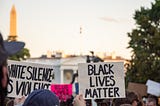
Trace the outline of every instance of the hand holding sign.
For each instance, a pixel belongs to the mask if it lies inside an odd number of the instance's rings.
[[[86,106],[86,104],[85,100],[84,100],[82,95],[77,95],[74,100],[73,103],[74,106]]]

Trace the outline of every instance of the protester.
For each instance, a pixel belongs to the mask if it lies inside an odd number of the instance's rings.
[[[21,50],[24,46],[25,44],[22,42],[11,42],[3,41],[3,38],[0,32],[0,106],[12,106],[14,105],[14,101],[8,98],[6,98],[7,94],[7,88],[9,81],[9,79],[7,67],[7,60],[8,56],[12,55],[16,53]]]
[[[140,102],[137,95],[135,94],[137,93],[131,92],[126,92],[126,98],[118,98],[114,99],[113,103],[114,101],[113,106],[143,106],[142,102]]]
[[[146,106],[158,106],[158,98],[156,96],[150,95],[148,97]]]
[[[118,98],[114,99],[113,104],[113,106],[132,106],[131,103],[127,97],[125,98]]]
[[[138,106],[139,102],[138,96],[133,92],[129,92],[127,96],[128,100],[129,100],[131,105],[134,106]]]
[[[97,106],[109,106],[111,103],[109,99],[95,99],[94,101],[96,102]]]
[[[45,89],[41,90],[36,90],[34,91],[30,94],[29,95],[25,101],[23,105],[24,106],[60,106],[58,97],[52,92],[48,90],[43,90]]]

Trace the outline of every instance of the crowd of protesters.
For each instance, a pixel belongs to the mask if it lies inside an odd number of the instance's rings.
[[[3,41],[3,38],[1,34],[0,35],[0,106],[42,106],[92,106],[92,104],[91,100],[84,100],[83,96],[82,95],[78,95],[74,97],[72,96],[71,98],[64,102],[65,101],[60,101],[56,95],[52,92],[48,90],[36,90],[31,93],[26,99],[24,97],[17,99],[13,99],[7,98],[7,88],[9,80],[7,68],[7,58],[8,56],[18,52],[19,51],[24,47],[24,43],[21,42],[7,42]],[[158,99],[157,97],[152,95],[148,95],[147,97],[138,97],[138,95],[134,92],[126,92],[126,98],[108,99],[99,99],[93,100],[96,102],[97,106],[159,106],[158,103]],[[24,101],[20,104],[17,103],[21,103],[18,101]],[[12,44],[10,45],[9,43],[10,43]],[[13,46],[14,45],[16,46]]]

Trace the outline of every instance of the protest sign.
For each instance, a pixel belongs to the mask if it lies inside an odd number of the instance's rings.
[[[148,86],[147,93],[154,95],[158,97],[160,96],[160,83],[150,80],[147,80],[146,86],[147,85]]]
[[[129,82],[128,87],[128,89],[127,90],[131,92],[134,92],[140,94],[141,98],[143,96],[147,96],[147,86],[144,84],[137,83]]]
[[[55,93],[59,98],[61,101],[65,101],[70,98],[71,98],[72,94],[72,84],[52,84],[50,90],[51,88],[51,91]]]
[[[32,92],[33,90],[40,89],[49,89],[50,85],[53,83],[55,75],[54,75],[55,73],[54,66],[50,65],[39,64],[26,62],[10,61],[8,61],[9,80],[8,91],[9,94],[7,95],[10,97],[19,97],[26,96]]]
[[[106,62],[104,63],[100,62],[98,63],[83,63],[78,65],[78,70],[79,78],[78,76],[79,86],[79,93],[82,94],[83,94],[84,98],[89,99],[93,98],[95,99],[112,98],[121,98],[125,97],[125,92],[124,75],[124,66],[123,62]]]

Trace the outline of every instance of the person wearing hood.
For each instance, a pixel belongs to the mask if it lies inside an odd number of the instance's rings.
[[[18,52],[23,49],[24,45],[25,45],[25,43],[16,41],[12,41],[8,42],[9,41],[4,41],[1,32],[0,34],[0,106],[13,106],[14,102],[14,101],[7,98],[6,99],[7,95],[7,88],[9,81],[9,79],[7,67],[7,60],[8,56],[10,56]]]
[[[35,90],[30,94],[29,94],[24,103],[23,106],[60,106],[59,100],[57,96],[52,92],[48,90],[42,89],[38,89],[40,90]]]

